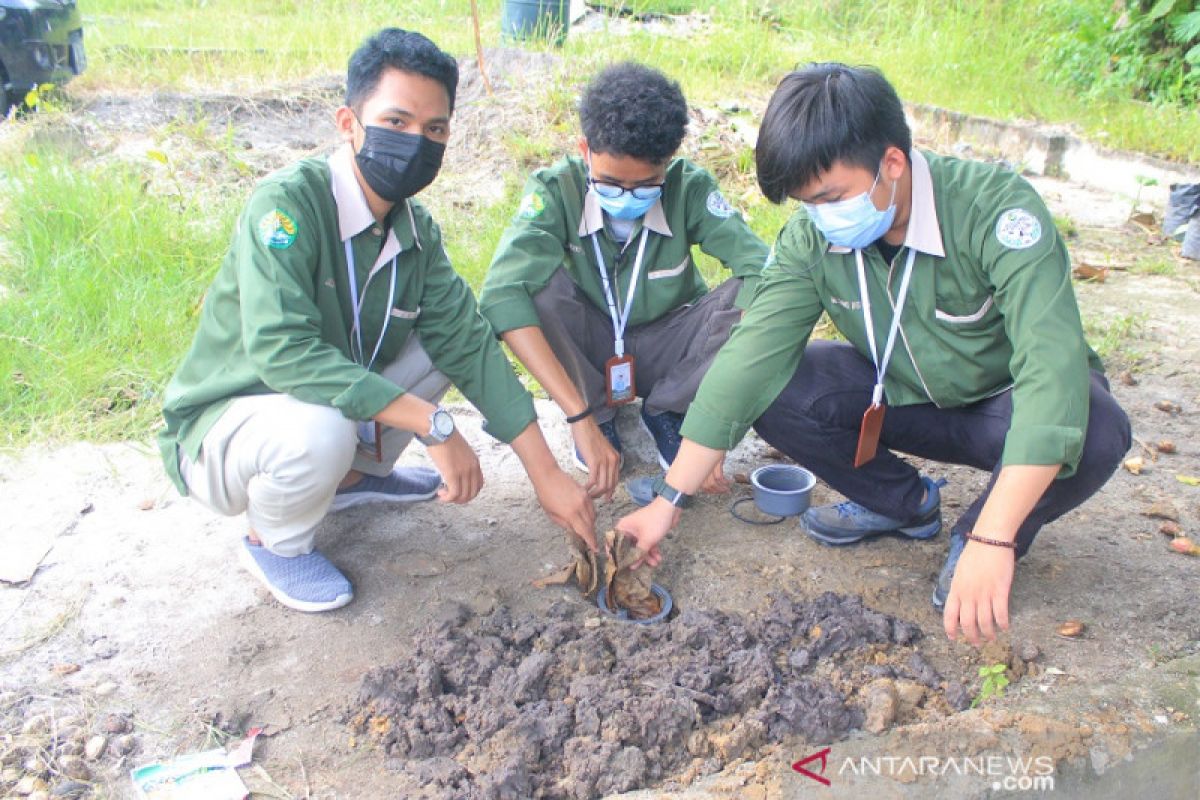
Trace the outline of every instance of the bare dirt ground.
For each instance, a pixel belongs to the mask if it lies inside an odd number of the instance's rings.
[[[1114,392],[1131,416],[1145,466],[1139,475],[1121,469],[1092,502],[1046,529],[1016,573],[1012,633],[982,651],[946,641],[928,597],[946,548],[946,535],[925,543],[885,539],[846,549],[828,549],[806,538],[793,522],[757,528],[728,515],[729,497],[703,497],[664,546],[665,564],[656,576],[683,610],[760,615],[772,591],[810,599],[827,592],[861,597],[868,607],[919,626],[925,637],[882,653],[877,668],[918,653],[942,678],[935,686],[915,690],[901,674],[856,666],[828,675],[852,706],[868,708],[871,681],[895,697],[881,721],[838,740],[751,736],[713,721],[706,734],[723,757],[633,788],[624,798],[804,797],[821,790],[837,797],[987,797],[1036,792],[1008,759],[1048,758],[1059,796],[1189,798],[1200,796],[1196,724],[1200,694],[1199,559],[1173,553],[1159,527],[1172,520],[1193,537],[1200,532],[1200,489],[1176,478],[1200,475],[1196,420],[1200,405],[1200,268],[1128,220],[1130,201],[1041,177],[1034,180],[1056,213],[1071,217],[1078,230],[1069,243],[1076,262],[1110,267],[1106,281],[1076,285],[1085,318],[1123,330],[1110,365]],[[542,517],[514,454],[480,432],[477,414],[465,407],[458,415],[481,457],[488,485],[467,508],[423,504],[396,511],[367,507],[332,516],[324,522],[317,543],[355,581],[356,600],[334,614],[304,615],[281,608],[233,563],[242,520],[217,518],[173,492],[148,441],[31,449],[0,460],[0,496],[6,545],[42,543],[50,550],[30,582],[0,585],[0,795],[59,788],[60,796],[130,797],[130,767],[228,742],[252,726],[268,726],[243,777],[259,797],[368,798],[419,796],[403,766],[354,720],[365,675],[414,655],[413,634],[432,622],[467,615],[467,625],[500,609],[545,619],[557,603],[591,631],[605,625],[572,589],[533,590],[529,582],[564,562],[563,534]],[[99,96],[85,99],[75,135],[92,150],[114,157],[151,149],[164,122],[198,107],[222,126],[228,120],[244,157],[260,171],[323,148],[330,139],[333,84],[260,97]],[[500,96],[485,99],[468,70],[452,153],[433,204],[465,201],[466,189],[500,192],[488,163],[502,151],[495,117],[537,99],[520,74],[555,67],[517,61],[493,74]],[[1004,662],[1012,682],[1004,695],[965,712],[933,699],[957,682],[973,696],[979,689],[978,667]],[[943,493],[947,525],[985,484],[985,474],[929,464],[930,473],[950,480]],[[649,445],[632,412],[620,421],[629,476],[653,471]],[[569,435],[560,413],[543,402],[541,420],[561,463],[569,463]],[[763,443],[750,436],[728,459],[729,472],[746,472],[770,458]],[[827,762],[805,765],[831,782],[823,787],[789,765],[828,746]],[[598,512],[601,532],[631,507],[621,494]],[[1086,624],[1077,639],[1055,634],[1067,619]],[[1145,259],[1161,258],[1173,274],[1146,274]],[[1158,453],[1160,440],[1173,441],[1177,453]],[[696,114],[719,127],[721,112]],[[404,460],[424,462],[419,446]],[[835,499],[821,486],[817,502]]]

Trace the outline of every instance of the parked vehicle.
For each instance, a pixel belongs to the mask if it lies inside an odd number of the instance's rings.
[[[82,19],[75,0],[0,0],[0,118],[6,116],[12,106],[20,106],[29,90],[45,83],[61,85],[86,69],[86,57],[83,42]]]

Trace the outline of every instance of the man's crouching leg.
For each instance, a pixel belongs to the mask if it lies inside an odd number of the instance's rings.
[[[334,408],[305,403],[285,394],[236,398],[206,436],[197,461],[181,458],[181,471],[191,496],[223,516],[246,513],[251,533],[240,544],[239,561],[252,574],[259,578],[282,604],[298,610],[314,612],[342,607],[353,598],[352,586],[339,570],[313,547],[314,530],[328,510],[338,486],[351,467],[357,444],[355,424]]]

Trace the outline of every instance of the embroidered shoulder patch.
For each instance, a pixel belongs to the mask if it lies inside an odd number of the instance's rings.
[[[294,219],[285,212],[279,209],[275,209],[264,214],[258,223],[258,231],[261,242],[266,246],[276,249],[286,249],[294,243],[298,233],[298,226]]]
[[[706,207],[711,215],[721,218],[727,218],[733,215],[736,211],[728,202],[720,191],[714,190],[707,195]]]
[[[543,212],[545,207],[544,199],[536,192],[531,192],[523,197],[518,208],[517,216],[523,219],[530,220],[535,218]]]
[[[995,230],[996,237],[1001,244],[1011,249],[1026,249],[1037,243],[1042,238],[1042,226],[1037,217],[1024,209],[1017,208],[1004,211],[998,219]]]

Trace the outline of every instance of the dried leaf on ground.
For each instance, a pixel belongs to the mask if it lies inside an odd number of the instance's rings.
[[[1064,638],[1077,638],[1082,635],[1086,627],[1083,622],[1076,620],[1068,620],[1057,626],[1056,631],[1057,635]]]
[[[1107,279],[1109,271],[1108,267],[1100,267],[1083,263],[1081,263],[1073,269],[1073,273],[1078,279],[1099,283],[1103,283]]]
[[[1177,474],[1176,479],[1180,482],[1190,486],[1200,486],[1200,477],[1192,476],[1191,475]]]
[[[1123,464],[1124,469],[1134,475],[1140,475],[1145,467],[1144,459],[1140,456],[1136,456],[1125,460]]]
[[[1169,500],[1158,500],[1142,513],[1145,516],[1178,522],[1180,517],[1178,509]]]
[[[1159,528],[1159,532],[1164,535],[1175,537],[1182,535],[1182,530],[1180,526],[1177,522],[1168,520],[1162,523]]]
[[[1170,400],[1161,400],[1154,403],[1155,408],[1166,413],[1174,415],[1181,413],[1182,409],[1180,405]]]
[[[1177,453],[1177,448],[1173,441],[1164,439],[1157,442],[1156,447],[1159,453],[1168,454],[1173,454]]]

